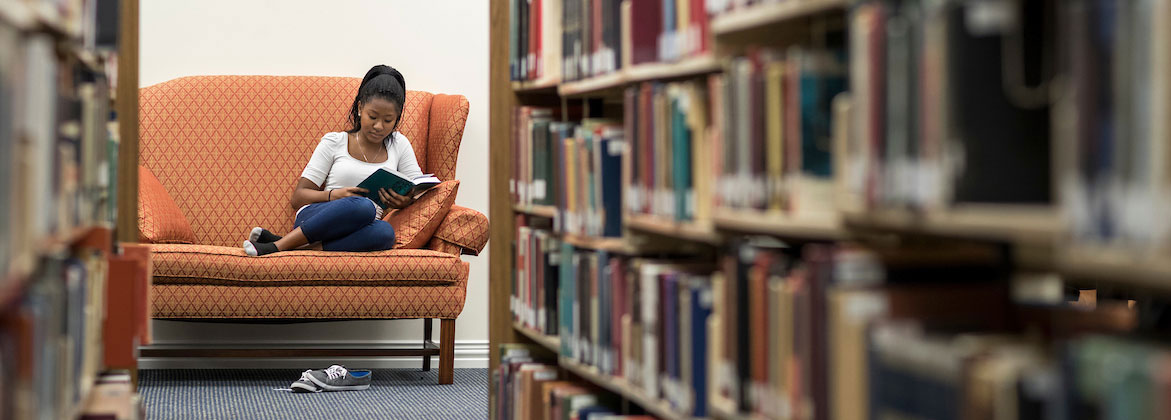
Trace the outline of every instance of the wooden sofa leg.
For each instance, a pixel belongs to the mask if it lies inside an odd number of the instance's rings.
[[[441,319],[441,325],[440,352],[438,384],[453,384],[454,369],[454,351],[455,319]]]
[[[423,341],[424,345],[425,345],[432,340],[432,323],[433,319],[429,318],[423,318],[424,330],[424,336]],[[423,355],[423,362],[422,369],[425,373],[431,370],[431,355]]]

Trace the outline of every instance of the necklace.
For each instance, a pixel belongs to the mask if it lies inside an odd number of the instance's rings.
[[[372,163],[365,154],[364,151],[364,147],[362,144],[362,142],[358,136],[355,136],[355,139],[358,143],[359,148],[361,152],[365,162],[370,163]]]

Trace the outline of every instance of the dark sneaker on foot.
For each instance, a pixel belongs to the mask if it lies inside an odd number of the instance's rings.
[[[372,375],[370,370],[355,370],[351,371],[340,365],[334,365],[324,370],[315,370],[307,371],[306,374],[311,381],[324,391],[347,391],[364,390],[369,388]]]
[[[323,392],[310,378],[310,370],[307,371],[303,372],[301,378],[291,384],[290,389],[295,393],[312,393]]]

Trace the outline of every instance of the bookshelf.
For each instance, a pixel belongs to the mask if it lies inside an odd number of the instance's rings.
[[[531,81],[522,81],[512,82],[512,88],[517,94],[534,93],[543,93],[555,91],[558,86],[558,80],[550,77],[545,80]]]
[[[1041,207],[996,207],[984,206],[915,213],[905,210],[883,209],[861,213],[843,213],[844,222],[853,228],[903,232],[907,233],[969,238],[1004,242],[1021,245],[1052,245],[1062,232],[1061,218],[1054,209]]]
[[[961,349],[949,340],[984,340],[961,332],[965,328],[996,330],[1017,341],[1022,332],[1008,327],[1040,332],[1042,337],[994,357],[1050,364],[1061,357],[1048,350],[1110,348],[1123,353],[1135,322],[1110,322],[1106,311],[1078,313],[1052,292],[1042,304],[1015,298],[1000,288],[1022,276],[1056,276],[1062,286],[1093,284],[1146,299],[1171,292],[1170,228],[1150,222],[1152,234],[1125,220],[1123,214],[1151,218],[1168,204],[1138,196],[1102,212],[1102,199],[1135,193],[1101,187],[1109,179],[1085,167],[1106,168],[1130,175],[1116,161],[1087,165],[1097,149],[1085,145],[1096,139],[1071,121],[1101,118],[1083,103],[1058,94],[1045,105],[1008,97],[990,111],[959,111],[989,98],[1009,95],[998,78],[986,90],[958,88],[991,82],[953,69],[995,64],[1000,57],[982,56],[974,40],[933,32],[963,22],[957,9],[896,17],[925,25],[922,40],[900,33],[894,22],[898,9],[878,0],[789,0],[745,5],[730,1],[701,1],[713,14],[694,26],[677,21],[681,36],[659,26],[658,60],[564,83],[512,81],[509,47],[493,41],[493,243],[511,247],[492,256],[491,344],[534,343],[560,356],[548,362],[659,418],[687,418],[672,387],[695,387],[708,404],[706,418],[867,418],[858,408],[875,403],[897,412],[896,416],[932,418],[940,413],[904,412],[874,394],[865,381],[846,380],[840,372],[864,375],[932,369],[939,364],[959,362]],[[1129,100],[1153,101],[1152,109],[1169,114],[1136,123],[1159,134],[1119,140],[1138,161],[1155,149],[1162,156],[1147,163],[1166,168],[1167,133],[1171,132],[1171,94],[1150,99],[1129,91],[1114,93]],[[576,212],[588,221],[593,212],[615,213],[604,196],[614,185],[621,193],[621,237],[593,237],[566,233],[565,220],[544,221]],[[509,176],[539,178],[554,206],[516,206],[508,197]],[[647,3],[596,0],[603,10],[617,4],[623,54],[640,55],[637,30],[625,32]],[[636,348],[630,340],[650,347],[634,355],[673,383],[656,383],[606,360],[605,350]],[[523,311],[573,310],[574,320],[545,319],[563,330],[556,337],[526,328],[515,320]],[[608,174],[598,170],[612,145],[622,143],[621,184],[607,184]],[[508,39],[509,1],[493,0],[492,40]],[[545,131],[518,112],[543,110],[571,130]],[[1145,193],[1171,191],[1163,168],[1135,182]],[[601,47],[570,59],[604,60],[611,41],[604,22]],[[687,37],[691,29],[709,44],[703,51],[671,37]],[[990,376],[962,377],[986,387],[1015,386]],[[825,90],[804,96],[798,81],[809,76]],[[1056,6],[1099,30],[1087,11]],[[716,252],[664,253],[662,244]],[[585,98],[581,125],[567,105]],[[1158,57],[1096,54],[1125,60],[1167,59],[1163,51]],[[537,174],[535,162],[552,162],[552,176]],[[594,29],[572,28],[554,32],[571,38]],[[1094,333],[1121,335],[1120,342],[1100,343]],[[925,60],[922,67],[899,67],[910,55]],[[1139,316],[1125,308],[1111,307],[1120,320]],[[828,350],[813,357],[800,343]],[[1037,12],[1022,9],[1023,21],[1035,22]],[[948,324],[928,334],[914,327]],[[1031,44],[1041,52],[1069,47]],[[1171,31],[1159,32],[1157,42],[1169,42]],[[1158,4],[1158,13],[1171,13],[1171,4]],[[684,365],[706,357],[707,367]],[[784,364],[801,366],[799,379]],[[1055,51],[1093,61],[1077,51]],[[707,337],[703,351],[691,338]],[[769,396],[786,400],[777,404],[759,400]]]
[[[1058,271],[1073,279],[1100,283],[1104,285],[1163,293],[1171,292],[1171,259],[1157,254],[1144,255],[1109,247],[1083,246],[1064,247],[1057,257]]]
[[[1,411],[14,418],[77,418],[94,414],[95,403],[109,406],[111,387],[117,387],[126,405],[124,413],[137,413],[142,404],[133,390],[132,375],[110,373],[127,367],[107,363],[115,346],[133,347],[141,337],[118,337],[117,331],[141,331],[132,326],[110,322],[111,296],[134,296],[133,291],[119,286],[125,272],[149,279],[145,261],[126,257],[118,237],[137,238],[136,201],[121,205],[118,193],[136,193],[136,182],[129,188],[119,176],[138,165],[136,148],[127,157],[126,147],[137,144],[136,135],[120,133],[137,127],[137,105],[125,106],[127,98],[137,98],[137,1],[105,2],[4,1],[0,3],[0,89],[7,93],[0,99],[0,155],[0,177],[20,181],[0,184],[0,200],[6,203],[0,214],[0,359],[0,366],[11,375],[0,393]],[[133,270],[117,272],[120,260],[130,261]],[[117,89],[130,89],[118,100]]]
[[[518,204],[513,206],[513,210],[518,213],[527,214],[533,216],[551,219],[555,217],[557,207],[544,205],[520,205]]]
[[[824,240],[845,239],[849,235],[836,214],[799,216],[795,217],[777,212],[764,212],[753,210],[731,209],[717,208],[713,216],[716,226],[721,229],[743,233],[772,235],[784,238],[790,238]]]
[[[596,385],[600,386],[633,402],[655,416],[666,419],[689,419],[694,418],[673,410],[669,404],[662,400],[646,396],[644,392],[622,380],[598,372],[596,368],[582,364],[561,356],[558,361],[560,366],[580,377],[584,378]]]
[[[560,351],[560,338],[556,336],[542,334],[526,327],[522,323],[514,322],[513,325],[515,330],[534,342],[555,353]]]
[[[846,0],[808,0],[806,1],[771,2],[762,3],[714,17],[711,22],[711,30],[714,35],[721,36],[763,27],[831,11],[843,11],[850,2]]]
[[[720,245],[723,241],[722,236],[709,226],[703,226],[693,223],[668,220],[651,215],[637,214],[627,214],[625,218],[625,223],[628,228],[643,232],[647,232],[666,237],[714,245]]]
[[[614,91],[629,84],[646,81],[671,79],[705,74],[719,71],[722,66],[718,59],[711,55],[684,58],[676,62],[660,62],[635,65],[625,69],[577,81],[561,83],[557,88],[557,93],[562,96],[579,96]],[[523,93],[534,89],[530,87],[517,92]],[[529,82],[512,82],[523,84]]]

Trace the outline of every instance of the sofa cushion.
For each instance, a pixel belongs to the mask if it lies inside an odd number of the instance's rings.
[[[476,210],[460,206],[452,206],[440,228],[435,232],[434,237],[462,247],[467,254],[476,255],[484,248],[489,238],[489,221],[485,215]]]
[[[294,250],[257,257],[247,256],[241,248],[204,245],[156,244],[151,246],[154,284],[203,284],[264,286],[355,285],[378,286],[427,285],[431,286],[452,284],[466,278],[468,274],[467,268],[457,256],[430,250],[393,250],[374,252],[332,252],[313,250]]]
[[[372,286],[305,286],[259,287],[194,284],[157,284],[152,287],[152,317],[168,319],[369,319],[424,318],[456,319],[462,311],[465,301],[467,280],[462,278],[459,282],[440,286],[406,286],[394,287]]]
[[[439,185],[427,191],[414,203],[405,208],[392,211],[385,216],[385,220],[393,226],[395,231],[395,249],[408,249],[423,248],[428,242],[443,221],[453,204],[456,197],[460,181],[453,180],[443,182]]]
[[[147,243],[184,243],[189,244],[194,242],[194,235],[190,224],[187,219],[157,177],[145,167],[139,166],[139,189],[138,212],[139,241]]]

